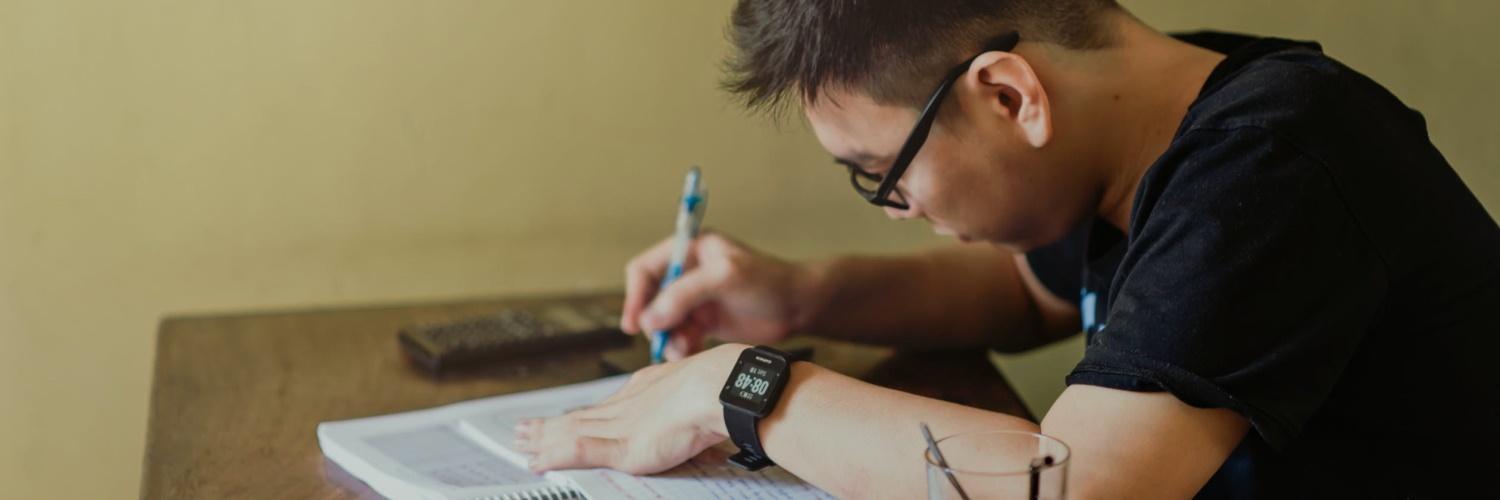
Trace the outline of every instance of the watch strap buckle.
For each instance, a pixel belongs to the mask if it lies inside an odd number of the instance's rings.
[[[728,462],[744,470],[753,472],[775,464],[767,457],[756,454],[742,448],[738,453],[728,458]]]

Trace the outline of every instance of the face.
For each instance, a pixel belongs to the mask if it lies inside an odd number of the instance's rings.
[[[1057,240],[1077,220],[1075,210],[1061,210],[1072,197],[1058,177],[1057,159],[1049,158],[1047,148],[1032,146],[1014,121],[986,118],[984,105],[964,105],[969,95],[956,89],[940,111],[946,115],[935,124],[927,140],[896,186],[909,209],[882,208],[893,219],[923,218],[931,224],[935,232],[965,241],[984,241],[1026,250]],[[912,108],[878,103],[862,93],[834,90],[803,108],[814,132],[826,151],[871,173],[885,175],[919,114]]]

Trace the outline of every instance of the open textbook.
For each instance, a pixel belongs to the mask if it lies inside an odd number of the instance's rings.
[[[528,500],[533,499],[718,499],[741,498],[774,499],[828,499],[833,497],[777,467],[750,473],[725,464],[729,450],[715,448],[665,473],[649,476],[635,476],[606,469],[556,471],[538,475],[527,470],[525,457],[513,450],[513,427],[523,418],[552,416],[595,403],[620,388],[627,381],[624,375],[585,383],[511,395],[492,397],[423,410],[350,420],[320,423],[317,430],[319,444],[326,456],[385,496],[395,498]]]

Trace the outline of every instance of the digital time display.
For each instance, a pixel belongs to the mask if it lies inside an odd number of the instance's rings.
[[[741,390],[741,397],[748,399],[753,399],[757,397],[764,397],[769,389],[771,383],[768,378],[769,374],[767,369],[751,366],[744,371],[737,374],[733,383],[734,388]]]
[[[779,391],[778,382],[783,370],[784,362],[778,359],[772,359],[752,354],[746,359],[741,359],[726,382],[720,395],[721,401],[755,414],[762,414],[769,409],[769,400],[775,397],[774,393]]]

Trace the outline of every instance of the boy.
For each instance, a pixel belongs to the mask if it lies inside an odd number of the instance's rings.
[[[801,106],[818,139],[848,173],[858,194],[894,218],[924,218],[940,233],[976,243],[905,258],[846,258],[814,263],[786,263],[710,233],[694,247],[697,265],[664,291],[653,288],[666,266],[666,243],[645,252],[627,268],[626,332],[671,328],[675,359],[696,351],[705,335],[752,344],[773,343],[795,330],[883,344],[1027,349],[1083,329],[1088,338],[1084,358],[1066,379],[1069,386],[1040,423],[881,389],[802,362],[791,364],[790,380],[769,414],[753,425],[767,459],[842,497],[920,498],[926,484],[917,421],[930,422],[938,435],[1001,429],[1039,431],[1063,440],[1072,450],[1069,491],[1071,498],[1278,497],[1427,497],[1488,490],[1497,462],[1472,451],[1496,449],[1500,383],[1483,361],[1498,345],[1488,312],[1500,307],[1500,229],[1430,143],[1423,119],[1374,82],[1323,55],[1316,44],[1211,33],[1171,37],[1155,32],[1110,0],[878,1],[741,0],[734,13],[730,88],[754,108],[773,108],[789,97]],[[636,473],[664,471],[730,434],[717,394],[747,345],[732,343],[638,373],[622,391],[597,407],[517,427],[537,469],[605,466]]]

